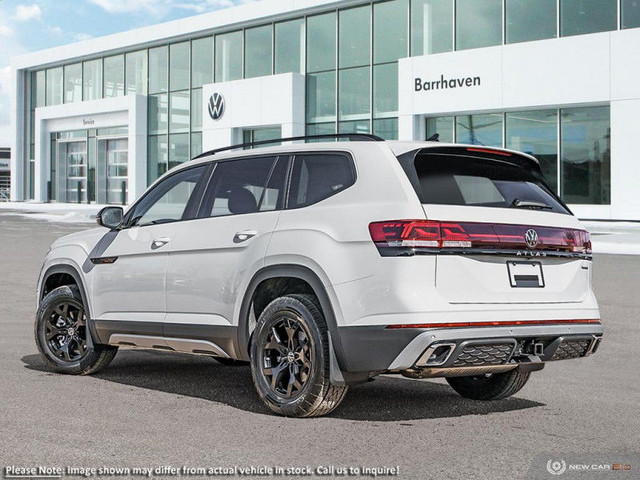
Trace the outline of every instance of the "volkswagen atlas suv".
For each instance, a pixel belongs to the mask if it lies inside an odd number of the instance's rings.
[[[380,374],[399,374],[414,378],[444,377],[458,394],[475,400],[498,400],[520,391],[534,371],[542,370],[547,362],[588,357],[596,351],[604,332],[592,286],[592,253],[589,233],[546,183],[536,158],[510,150],[429,142],[382,141],[374,136],[350,135],[347,142],[295,143],[250,150],[225,149],[209,152],[164,174],[125,212],[119,207],[105,207],[97,216],[98,228],[55,240],[47,254],[38,283],[38,307],[35,330],[37,344],[46,364],[57,373],[92,374],[109,364],[121,346],[213,356],[223,364],[249,363],[253,382],[262,401],[277,414],[305,417],[326,415],[339,405],[350,387]]]

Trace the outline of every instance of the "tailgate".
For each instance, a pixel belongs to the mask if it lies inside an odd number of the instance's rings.
[[[434,205],[423,205],[427,217],[451,220],[443,225],[457,225],[466,231],[474,245],[470,248],[446,252],[437,258],[436,288],[449,303],[562,303],[583,301],[590,288],[591,262],[574,249],[581,244],[580,234],[582,225],[572,216],[547,212],[509,209]],[[531,230],[537,233],[537,244],[532,247],[527,246],[526,234]]]

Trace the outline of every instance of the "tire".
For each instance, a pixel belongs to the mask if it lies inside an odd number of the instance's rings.
[[[500,400],[512,396],[524,387],[530,377],[530,372],[521,372],[517,368],[506,372],[494,374],[465,377],[451,377],[446,379],[449,384],[457,393],[463,397],[476,400]]]
[[[262,401],[274,412],[280,415],[291,417],[316,417],[329,414],[342,402],[348,390],[348,386],[335,386],[330,383],[329,350],[329,340],[326,322],[313,296],[296,294],[281,297],[274,300],[266,307],[260,316],[253,334],[250,348],[252,377],[256,389]]]
[[[249,362],[238,360],[237,360],[230,358],[217,357],[213,357],[217,362],[225,366],[235,367],[240,366],[245,366],[249,364]]]
[[[88,347],[87,340],[89,333],[86,323],[87,317],[79,290],[76,285],[58,287],[45,296],[37,311],[34,330],[36,343],[46,366],[57,373],[84,375],[95,373],[108,365],[113,359],[117,352],[117,347],[94,344],[93,348]]]

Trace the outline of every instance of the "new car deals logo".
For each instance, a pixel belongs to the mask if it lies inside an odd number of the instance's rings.
[[[216,92],[212,94],[208,102],[208,112],[210,116],[213,120],[219,120],[223,116],[225,109],[225,102],[224,98],[221,94]]]
[[[553,475],[560,475],[564,473],[566,471],[567,467],[566,462],[563,460],[556,461],[550,460],[547,463],[547,471]]]

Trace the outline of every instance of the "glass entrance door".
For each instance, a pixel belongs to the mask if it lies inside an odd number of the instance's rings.
[[[87,141],[58,142],[58,152],[57,186],[57,193],[56,197],[59,202],[75,203],[87,203]]]
[[[107,204],[126,204],[127,200],[128,178],[128,139],[123,138],[121,139],[106,140],[107,176],[106,182],[107,192]]]
[[[98,167],[97,195],[98,203],[115,204],[126,204],[127,200],[128,186],[128,138],[124,137],[116,138],[102,138],[98,137],[98,156],[97,169]]]

